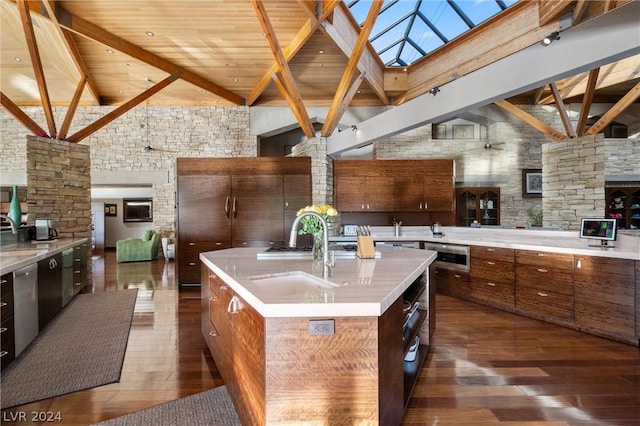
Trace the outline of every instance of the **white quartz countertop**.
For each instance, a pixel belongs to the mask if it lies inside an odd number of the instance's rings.
[[[619,234],[614,248],[592,247],[588,244],[597,244],[599,241],[580,239],[577,231],[528,230],[514,229],[457,227],[442,227],[443,235],[438,237],[433,235],[429,226],[410,226],[402,227],[401,237],[394,236],[394,230],[392,226],[382,227],[371,227],[373,237],[375,241],[396,242],[411,242],[416,241],[445,244],[474,245],[541,251],[579,255],[598,256],[625,259],[640,260],[640,238],[628,235]],[[355,241],[356,237],[347,237],[342,236],[329,238],[334,242],[344,242]]]
[[[322,278],[322,264],[308,259],[257,259],[257,254],[268,248],[236,248],[200,253],[200,260],[230,286],[236,294],[242,298],[264,317],[330,317],[353,316],[380,316],[428,267],[435,259],[437,252],[399,247],[381,247],[381,259],[336,259],[329,279],[331,286],[319,286],[301,285],[295,288],[285,285],[279,285],[277,281],[266,284],[259,284],[250,278],[298,270]]]
[[[0,247],[0,276],[12,272],[23,267],[39,261],[63,251],[74,246],[88,241],[86,237],[78,239],[62,239],[47,241],[35,241],[5,245]]]

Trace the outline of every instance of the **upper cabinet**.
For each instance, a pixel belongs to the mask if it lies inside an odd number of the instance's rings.
[[[625,186],[606,187],[605,195],[606,197],[606,217],[617,219],[619,228],[628,229],[640,229],[640,184],[636,183]]]
[[[446,159],[444,160],[335,160],[334,167],[335,204],[338,210],[345,212],[446,212],[454,210],[454,160]]]

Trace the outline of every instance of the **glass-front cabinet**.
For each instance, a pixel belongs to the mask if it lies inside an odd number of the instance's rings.
[[[456,189],[456,210],[457,214],[456,223],[457,226],[469,226],[476,221],[481,225],[500,225],[500,189],[496,187],[461,187]]]
[[[606,199],[606,217],[617,219],[618,228],[625,229],[640,229],[640,183],[635,182],[631,183],[620,183],[619,186],[608,186],[605,191]]]

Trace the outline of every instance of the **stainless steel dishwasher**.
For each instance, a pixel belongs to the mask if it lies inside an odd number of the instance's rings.
[[[14,297],[14,322],[15,354],[16,358],[38,334],[39,330],[38,313],[38,298],[37,275],[38,265],[35,263],[14,271],[13,291]]]

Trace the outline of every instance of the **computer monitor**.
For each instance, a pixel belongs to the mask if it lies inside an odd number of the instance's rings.
[[[581,239],[599,240],[600,244],[589,244],[590,246],[605,247],[610,247],[609,242],[615,241],[617,237],[617,220],[610,218],[583,218],[581,222],[580,237]]]

